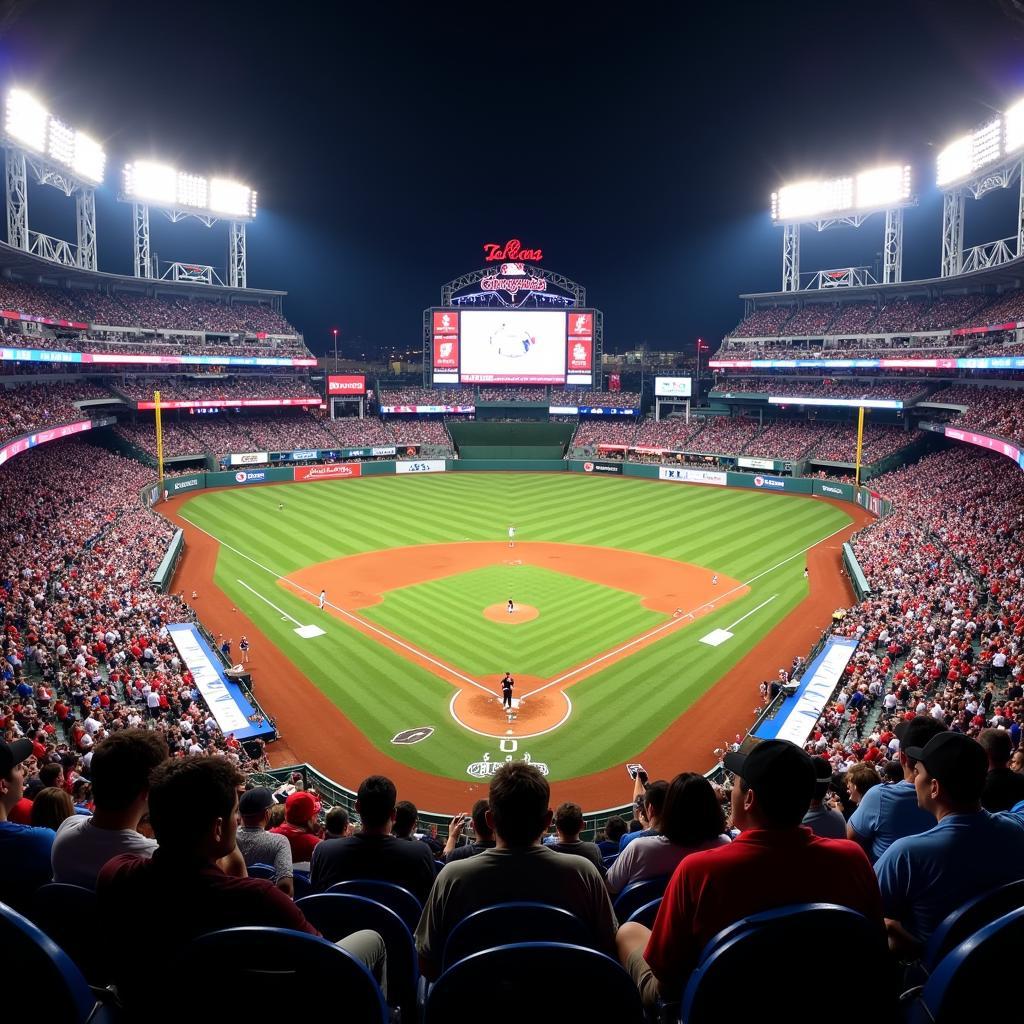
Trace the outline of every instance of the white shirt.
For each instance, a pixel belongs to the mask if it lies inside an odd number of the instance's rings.
[[[637,838],[629,843],[607,871],[606,882],[610,893],[614,896],[628,884],[640,879],[672,874],[679,863],[690,853],[710,849],[730,843],[729,836],[721,835],[710,841],[693,847],[675,846],[662,835]]]
[[[94,736],[97,730],[101,727],[102,723],[90,715],[84,722],[83,725],[86,731],[90,737]]]
[[[95,826],[91,817],[75,815],[63,821],[57,831],[51,853],[53,881],[78,885],[94,890],[99,872],[110,859],[120,854],[133,854],[148,859],[159,846],[155,840],[149,839],[130,829],[120,830],[101,829]]]

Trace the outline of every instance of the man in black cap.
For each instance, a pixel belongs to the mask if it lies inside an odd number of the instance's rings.
[[[816,774],[810,755],[789,741],[771,740],[758,743],[748,755],[732,751],[724,757],[724,766],[738,777],[731,796],[732,824],[741,834],[730,844],[684,857],[670,880],[653,931],[633,922],[621,926],[616,937],[620,959],[635,980],[646,1005],[653,1006],[658,998],[675,999],[707,942],[725,927],[749,915],[795,903],[824,902],[847,906],[877,923],[880,943],[883,936],[879,889],[864,851],[847,840],[821,839],[800,825],[815,790]]]
[[[1014,814],[990,814],[980,806],[988,769],[988,759],[980,743],[962,734],[942,731],[921,747],[905,747],[905,753],[915,761],[915,788],[920,805],[938,820],[930,831],[896,840],[875,864],[892,949],[904,957],[916,955],[940,922],[951,912],[985,890],[1024,879],[1024,818]]]
[[[289,897],[294,897],[293,862],[291,847],[286,836],[267,831],[270,820],[270,811],[276,802],[271,791],[263,786],[245,791],[239,798],[239,813],[241,824],[236,836],[236,842],[248,868],[257,863],[275,867],[274,883]]]
[[[918,803],[914,785],[914,760],[907,755],[907,747],[923,748],[932,737],[946,729],[944,725],[930,716],[920,715],[903,722],[894,729],[900,744],[899,760],[903,773],[903,780],[892,785],[872,787],[865,795],[847,824],[847,838],[859,843],[874,863],[896,839],[921,833],[934,826],[933,816]]]
[[[33,740],[22,738],[10,743],[0,741],[0,901],[22,911],[37,888],[51,880],[50,858],[54,835],[52,830],[19,824],[9,820],[9,812],[23,798],[26,774],[23,762],[33,754]]]

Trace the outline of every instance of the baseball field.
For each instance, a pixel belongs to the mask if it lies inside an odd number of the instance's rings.
[[[175,500],[169,513],[186,528],[187,549],[175,588],[198,592],[194,607],[208,627],[235,640],[248,634],[255,691],[281,728],[286,756],[308,761],[349,787],[370,771],[415,771],[434,802],[485,786],[489,764],[512,755],[546,765],[551,780],[607,779],[631,759],[675,760],[656,771],[708,768],[714,747],[748,725],[758,700],[757,682],[784,662],[767,663],[741,682],[736,673],[769,635],[785,642],[791,654],[806,652],[845,590],[838,573],[838,551],[859,510],[824,501],[741,490],[567,474],[451,473],[224,489]],[[513,709],[502,708],[499,679],[508,670],[515,679]],[[510,524],[517,529],[513,548],[506,537]],[[698,701],[702,712],[683,731]],[[733,680],[717,701],[717,684]]]

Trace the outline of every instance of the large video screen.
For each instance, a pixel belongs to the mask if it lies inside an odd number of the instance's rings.
[[[594,311],[518,310],[493,309],[479,310],[436,310],[432,311],[433,337],[433,379],[435,383],[554,385],[574,384],[593,385]]]

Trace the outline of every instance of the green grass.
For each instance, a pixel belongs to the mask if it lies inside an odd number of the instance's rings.
[[[579,663],[599,651],[609,649],[666,619],[664,615],[643,607],[640,596],[539,567],[499,565],[390,591],[381,603],[362,610],[362,615],[466,672],[479,676],[507,670],[548,678]],[[508,597],[539,609],[539,618],[516,625],[486,620],[481,610],[495,603],[504,604]]]
[[[304,566],[368,550],[429,543],[504,540],[508,523],[516,523],[520,542],[545,541],[623,548],[700,565],[744,582],[755,579],[748,594],[571,687],[574,712],[564,727],[519,746],[549,765],[552,779],[567,778],[624,762],[647,746],[806,596],[802,551],[850,523],[847,514],[834,505],[797,497],[626,479],[600,479],[580,475],[459,473],[233,489],[198,495],[184,505],[182,515],[225,543],[217,562],[216,583],[381,750],[421,770],[465,780],[465,766],[487,751],[498,756],[497,742],[465,731],[449,717],[450,685],[334,619],[315,618],[328,633],[311,641],[295,637],[292,624],[236,581],[242,580],[302,623],[313,621],[317,611],[274,580]],[[460,609],[466,623],[452,621],[428,642],[425,635],[415,639],[438,654],[458,627],[472,635],[459,659],[480,656],[467,670],[529,672],[523,664],[493,663],[475,638],[484,625],[479,602],[466,598]],[[772,596],[773,601],[734,628],[735,638],[715,649],[698,641],[712,629],[728,626]],[[402,728],[427,725],[436,730],[429,739],[413,746],[392,746],[389,739]],[[400,616],[406,637],[432,611],[427,607]],[[583,626],[567,628],[561,639],[569,662],[580,660],[570,650]],[[389,616],[403,599],[396,593],[367,612]],[[506,651],[514,633],[532,626],[501,627]],[[609,624],[609,638],[621,627],[630,635],[640,630],[616,620]],[[504,580],[485,604],[506,599]],[[619,592],[600,587],[602,600],[618,599]],[[424,592],[432,583],[406,589]]]

